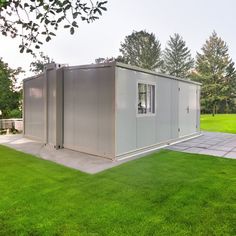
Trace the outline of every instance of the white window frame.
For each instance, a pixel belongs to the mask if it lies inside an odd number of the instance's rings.
[[[157,86],[155,82],[151,82],[150,80],[150,82],[145,80],[138,80],[136,86],[136,116],[139,117],[148,117],[155,116],[156,114],[157,109],[156,104],[156,94]],[[138,113],[138,109],[139,97],[139,90],[138,85],[140,84],[150,85],[154,86],[154,112],[142,113]]]

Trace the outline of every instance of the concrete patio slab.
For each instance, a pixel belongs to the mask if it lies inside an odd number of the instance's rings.
[[[31,154],[42,159],[48,160],[59,164],[91,174],[95,174],[110,168],[120,165],[124,163],[147,155],[147,153],[140,154],[140,155],[120,160],[112,160],[80,152],[67,149],[61,149],[57,150],[50,146],[46,146],[40,142],[25,138],[21,135],[0,135],[0,143],[11,148],[21,151],[25,153]]]
[[[225,156],[225,157],[230,158],[236,159],[236,151],[232,152],[234,151],[230,152],[228,152]]]
[[[224,151],[228,152],[232,150],[234,148],[230,146],[231,147],[227,146],[213,145],[215,146],[210,146],[209,149],[212,150]]]
[[[209,155],[222,157],[228,153],[225,151],[214,150],[206,149],[201,151],[200,150],[199,154],[204,154]]]
[[[182,146],[172,145],[174,146],[170,146],[168,149],[177,151],[181,151],[189,148],[186,146]]]
[[[122,160],[123,161],[115,161],[79,152],[66,149],[62,149],[56,150],[39,142],[22,137],[22,135],[2,135],[0,138],[0,144],[2,144],[20,151],[31,154],[43,159],[52,161],[65,166],[82,171],[87,173],[94,174],[121,164],[128,161],[139,158],[146,155],[146,154]],[[236,135],[232,135],[221,133],[217,133],[203,132],[201,136],[166,147],[166,149],[185,152],[190,153],[195,153],[204,154],[223,157],[228,158],[236,159]],[[219,140],[219,145],[212,141],[213,138]]]
[[[195,153],[199,153],[204,150],[204,149],[196,147],[192,147],[192,148],[185,149],[186,151],[185,152]]]
[[[122,164],[124,162],[119,162],[87,154],[66,149],[55,150],[54,148],[45,145],[37,141],[32,140],[22,137],[22,135],[5,135],[0,137],[0,144],[7,146],[26,153],[31,154],[43,159],[52,161],[65,166],[82,171],[87,173],[94,174],[115,166]]]
[[[192,153],[196,153],[210,155],[223,157],[232,158],[236,158],[236,134],[232,134],[213,132],[202,132],[202,136],[177,144],[170,146],[172,147],[167,147],[167,149],[175,150]]]

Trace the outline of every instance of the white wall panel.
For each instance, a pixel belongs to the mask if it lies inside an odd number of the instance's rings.
[[[115,114],[114,103],[115,90],[114,79],[114,70],[110,67],[104,67],[100,68],[67,68],[64,73],[64,147],[85,152],[107,157],[114,157],[114,135],[114,118]]]
[[[189,135],[197,132],[196,125],[198,119],[196,111],[197,109],[197,104],[196,89],[198,86],[190,82],[181,80],[158,74],[147,72],[128,66],[116,66],[116,155],[123,155],[130,152],[136,151],[137,149],[150,147],[157,144],[176,140],[181,136]],[[156,88],[156,94],[155,98],[156,110],[155,114],[143,115],[137,114],[137,101],[138,97],[137,86],[138,82],[142,82],[146,83],[155,84]],[[182,89],[179,91],[179,86]]]
[[[24,81],[24,133],[25,135],[42,141],[44,137],[45,117],[44,101],[45,97],[44,92],[45,92],[43,75],[41,75]]]
[[[52,145],[56,145],[56,71],[54,70],[48,70],[47,73],[47,143]]]

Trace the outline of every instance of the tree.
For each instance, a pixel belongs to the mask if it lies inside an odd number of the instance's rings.
[[[2,118],[7,118],[9,117],[12,110],[18,110],[19,112],[20,103],[21,91],[18,90],[20,89],[16,87],[16,76],[23,72],[21,68],[13,69],[10,68],[6,62],[5,64],[1,58],[0,59],[0,109],[2,112]]]
[[[58,0],[49,0],[45,1],[41,0],[23,0],[25,1],[18,0],[12,1],[2,0],[0,3],[0,28],[2,35],[14,38],[18,37],[22,40],[19,46],[20,48],[20,52],[24,52],[33,53],[33,46],[38,50],[43,43],[43,39],[47,42],[51,40],[53,36],[56,36],[56,32],[60,26],[69,29],[70,33],[74,34],[75,29],[78,28],[78,20],[86,21],[88,24],[99,18],[98,15],[102,15],[102,11],[106,11],[105,5],[108,1],[98,1],[95,5],[92,1],[84,0],[76,0],[72,1],[66,0],[62,1]]]
[[[228,112],[230,107],[229,106],[231,103],[231,111],[235,105],[234,100],[236,96],[236,73],[235,69],[234,64],[228,53],[228,46],[214,31],[202,48],[202,53],[197,53],[196,67],[193,75],[193,79],[202,83],[201,95],[201,99],[202,107],[204,112],[211,112],[214,117],[217,111]]]
[[[95,62],[96,64],[107,63],[115,61],[115,58],[111,57],[111,58],[106,57],[108,58],[99,58],[95,59]]]
[[[183,39],[179,34],[174,34],[173,38],[171,35],[163,54],[163,60],[164,62],[162,71],[171,75],[184,78],[188,76],[191,69],[193,68],[194,64],[194,60],[191,56],[191,52],[190,51],[186,45],[186,43]]]
[[[121,61],[126,63],[144,68],[144,69],[155,70],[161,67],[162,63],[161,58],[161,46],[160,42],[156,39],[155,35],[152,32],[151,34],[145,31],[141,31],[137,32],[135,31],[130,35],[126,36],[126,37],[123,43],[121,43],[120,51],[122,55],[118,57],[118,61]]]
[[[31,61],[30,67],[30,71],[34,72],[36,74],[42,73],[44,70],[45,63],[46,64],[51,63],[53,62],[53,58],[52,60],[48,55],[46,55],[42,52],[39,53],[39,58],[32,62]]]

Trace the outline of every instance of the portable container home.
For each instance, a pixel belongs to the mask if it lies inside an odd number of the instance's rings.
[[[200,84],[192,81],[162,74],[117,62],[103,64],[96,64],[81,66],[65,67],[55,64],[46,65],[44,73],[24,80],[24,136],[35,139],[57,148],[65,148],[113,159],[119,159],[152,151],[164,145],[168,145],[177,141],[199,135],[200,113]]]

